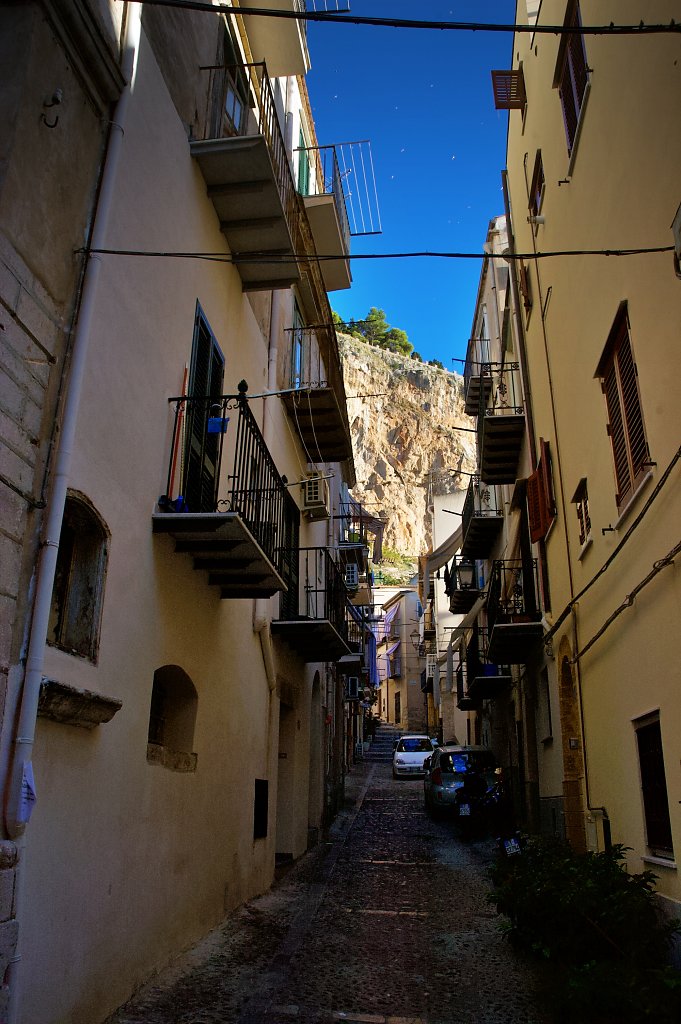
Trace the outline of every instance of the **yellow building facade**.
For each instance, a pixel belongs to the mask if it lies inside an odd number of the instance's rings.
[[[676,859],[681,848],[681,667],[675,642],[681,608],[678,562],[681,514],[681,379],[676,370],[681,319],[681,285],[671,226],[681,202],[678,168],[681,162],[681,42],[678,33],[587,34],[587,26],[638,25],[642,7],[631,0],[518,2],[515,20],[536,30],[515,34],[511,73],[497,86],[497,105],[509,107],[507,170],[515,270],[527,368],[525,387],[537,439],[548,444],[537,488],[536,541],[546,558],[547,576],[542,591],[545,648],[554,660],[553,715],[560,721],[565,829],[578,846],[601,849],[608,840],[632,848],[627,856],[631,870],[654,869],[661,898],[678,911],[681,889]],[[678,16],[678,4],[669,1],[643,13],[646,20],[663,26]],[[541,26],[564,26],[561,34],[541,33]]]

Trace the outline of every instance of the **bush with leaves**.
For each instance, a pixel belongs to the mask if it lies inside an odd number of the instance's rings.
[[[624,863],[625,848],[619,844],[602,853],[577,855],[568,844],[554,839],[530,838],[519,856],[498,861],[491,872],[494,888],[488,899],[510,920],[506,930],[511,941],[555,963],[564,974],[565,987],[562,1003],[568,1021],[633,1022],[652,1020],[668,1023],[681,1021],[681,975],[665,965],[677,922],[664,922],[655,906],[654,889],[655,875],[649,871],[629,874]],[[647,1007],[657,1007],[652,1017]]]

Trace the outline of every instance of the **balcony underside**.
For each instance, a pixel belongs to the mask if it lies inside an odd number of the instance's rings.
[[[352,280],[348,253],[337,212],[335,195],[331,194],[306,196],[304,201],[317,253],[321,256],[338,256],[338,259],[321,259],[320,264],[324,285],[327,291],[343,290],[350,288]]]
[[[543,628],[540,621],[532,620],[528,617],[526,621],[496,623],[491,630],[489,649],[489,656],[492,661],[508,664],[525,664],[530,659],[543,635]]]
[[[265,60],[270,77],[303,76],[311,69],[305,31],[305,23],[292,18],[282,18],[247,16],[244,19],[248,36],[250,48],[255,61]],[[239,6],[244,9],[255,8],[263,8],[293,12],[296,8],[292,0],[269,0],[265,6],[261,0],[241,0]]]
[[[468,589],[461,589],[455,590],[450,596],[449,603],[450,614],[465,614],[470,611],[473,606],[480,596],[480,591],[476,589],[470,588]]]
[[[153,533],[166,533],[175,540],[175,552],[188,554],[192,557],[194,569],[207,572],[209,585],[219,587],[221,599],[268,597],[287,589],[283,580],[238,514],[238,513],[155,513],[152,517]]]
[[[460,554],[468,558],[481,559],[489,556],[503,523],[503,515],[473,515],[470,521],[464,529],[464,537]]]
[[[341,462],[352,458],[352,445],[345,418],[341,412],[336,394],[331,388],[325,387],[291,392],[282,396],[289,415],[309,455],[309,462]]]
[[[373,592],[372,587],[360,581],[359,587],[354,592],[350,594],[349,599],[351,604],[356,607],[372,606],[373,602]]]
[[[501,415],[485,416],[482,425],[482,439],[480,461],[480,474],[487,484],[508,483],[515,482],[522,443],[525,430],[525,414]]]
[[[293,255],[294,249],[275,173],[266,140],[261,134],[247,137],[225,138],[191,142],[190,149],[200,168],[231,253],[245,259],[236,263],[245,290],[285,288],[300,279],[300,271]],[[271,254],[271,262],[256,256],[264,253]]]
[[[337,663],[343,667],[358,669],[364,666],[364,653],[360,644],[354,644],[350,641],[347,642],[350,649],[350,653],[342,656],[337,659]]]
[[[348,644],[328,619],[296,619],[294,620],[274,620],[271,624],[272,635],[280,638],[307,663],[320,662],[334,662],[352,653]]]
[[[483,377],[479,375],[469,377],[465,398],[465,411],[468,416],[478,416],[480,409],[481,380],[484,382],[484,398],[483,405],[486,405],[491,391],[491,378],[487,375]]]
[[[496,670],[498,674],[478,675],[469,680],[468,691],[468,697],[474,701],[487,700],[493,700],[505,696],[512,682],[512,677],[496,666],[490,665],[488,668]]]
[[[481,701],[475,699],[468,695],[466,695],[457,700],[457,708],[462,711],[478,710],[481,705]]]

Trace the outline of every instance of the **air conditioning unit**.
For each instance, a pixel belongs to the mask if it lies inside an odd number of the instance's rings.
[[[349,701],[359,699],[359,677],[353,676],[347,678],[346,689],[346,699]]]
[[[345,582],[347,589],[354,590],[358,589],[359,583],[359,567],[355,564],[350,564],[345,566]]]
[[[310,520],[330,519],[330,494],[328,482],[320,473],[310,474],[302,483],[303,497],[303,513]]]

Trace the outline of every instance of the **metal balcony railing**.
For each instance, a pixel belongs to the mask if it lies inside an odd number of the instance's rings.
[[[291,622],[296,620],[315,621],[328,621],[342,639],[347,641],[347,589],[339,568],[328,548],[300,548],[297,578],[290,574],[288,591],[280,596],[280,620]]]
[[[267,145],[287,226],[292,237],[295,237],[299,215],[297,194],[272,89],[265,62],[247,64],[202,66],[200,70],[209,72],[208,101],[209,105],[204,139],[243,138],[262,136]]]
[[[491,630],[498,623],[519,623],[536,620],[540,613],[538,605],[538,581],[537,560],[533,559],[525,564],[519,560],[494,560],[489,586],[487,605],[487,620]]]
[[[515,362],[500,363],[496,362],[488,362],[480,365],[480,375],[483,380],[489,382],[487,392],[483,386],[480,392],[479,419],[479,429],[478,444],[482,442],[482,427],[484,418],[520,415],[524,414],[524,402],[521,384],[519,363]]]
[[[285,575],[287,550],[298,545],[299,512],[278,471],[248,404],[246,390],[236,395],[170,398],[175,407],[166,491],[159,503],[160,510],[198,514],[225,512],[237,513],[280,574]],[[224,474],[223,468],[225,463],[232,466],[232,473]]]
[[[299,177],[298,185],[300,193],[303,197],[333,195],[345,253],[349,252],[351,231],[343,182],[335,145],[319,147],[302,147],[295,152],[305,155],[302,160],[306,160],[307,174]]]
[[[479,386],[483,365],[489,365],[490,357],[490,339],[482,337],[468,339],[468,343],[464,368],[464,394],[468,397],[470,391]],[[476,404],[480,396],[476,389],[475,396]],[[477,403],[474,412],[478,411]]]
[[[337,335],[333,324],[329,323],[308,327],[295,327],[285,331],[290,340],[287,356],[286,375],[288,387],[298,390],[331,388],[345,401],[341,364],[334,356],[338,349]]]

